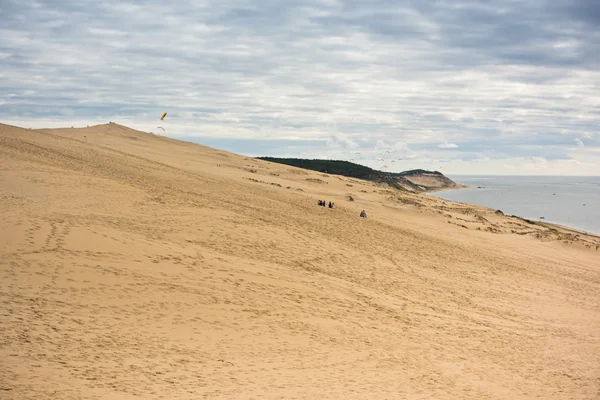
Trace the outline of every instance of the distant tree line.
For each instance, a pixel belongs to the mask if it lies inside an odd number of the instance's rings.
[[[442,175],[440,172],[417,169],[396,173],[380,171],[361,165],[346,161],[338,160],[307,159],[291,158],[260,157],[255,158],[276,163],[288,165],[304,169],[333,174],[360,179],[379,182],[384,181],[389,182],[390,178],[404,177],[424,173]]]

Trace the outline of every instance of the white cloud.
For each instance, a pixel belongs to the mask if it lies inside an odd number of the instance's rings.
[[[582,148],[586,147],[585,146],[582,140],[578,138],[576,138],[575,140],[575,144],[576,143],[578,147]]]
[[[448,142],[440,144],[439,143],[438,147],[444,149],[454,149],[460,147],[456,144],[452,143],[446,143]]]
[[[327,142],[328,146],[333,149],[345,149],[349,151],[351,150],[355,150],[359,148],[359,144],[354,141],[347,136],[338,132],[333,132],[330,136]]]
[[[386,143],[386,141],[380,139],[376,141],[375,146],[375,150],[379,152],[388,150],[391,148],[390,144]]]

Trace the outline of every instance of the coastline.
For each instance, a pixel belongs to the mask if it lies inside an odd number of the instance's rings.
[[[584,235],[598,239],[600,239],[600,233],[591,232],[580,229],[559,224],[550,222],[532,221],[538,225],[543,226],[549,229],[557,229],[580,235]]]
[[[526,221],[530,221],[536,225],[545,227],[549,229],[556,229],[575,234],[584,235],[598,239],[600,239],[600,232],[593,232],[584,229],[544,220],[543,221],[537,218],[529,217],[525,217],[517,215],[504,214],[508,217],[512,216]],[[468,185],[460,184],[460,187],[444,188],[429,190],[422,194],[426,194],[446,192],[454,190],[472,189],[475,187]],[[465,202],[454,200],[446,199],[442,197],[432,196],[433,197],[462,204],[479,207],[481,207],[493,212],[497,211],[497,209],[477,203],[471,202]]]
[[[460,190],[472,188],[471,186],[462,184],[457,184],[457,186],[455,187],[445,187],[433,188],[429,188],[425,191],[422,193],[433,193],[450,191],[455,190]]]

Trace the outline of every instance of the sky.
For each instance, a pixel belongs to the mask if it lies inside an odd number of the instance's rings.
[[[594,0],[215,0],[143,1],[111,0],[31,1],[25,0],[0,0],[0,122],[28,128],[83,126],[113,121],[130,127],[252,156],[342,159],[393,172],[416,168],[437,170],[446,174],[551,175],[600,175],[600,2]],[[159,120],[163,112],[169,112],[164,121]]]

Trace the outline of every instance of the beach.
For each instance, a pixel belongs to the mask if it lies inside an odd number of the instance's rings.
[[[490,208],[445,200],[430,195],[405,193],[374,183],[285,166],[140,131],[113,123],[81,128],[31,130],[0,124],[0,214],[2,221],[0,247],[0,399],[494,399],[597,399],[600,394],[600,237],[562,227],[509,216]],[[317,206],[318,199],[333,202],[335,208]]]

